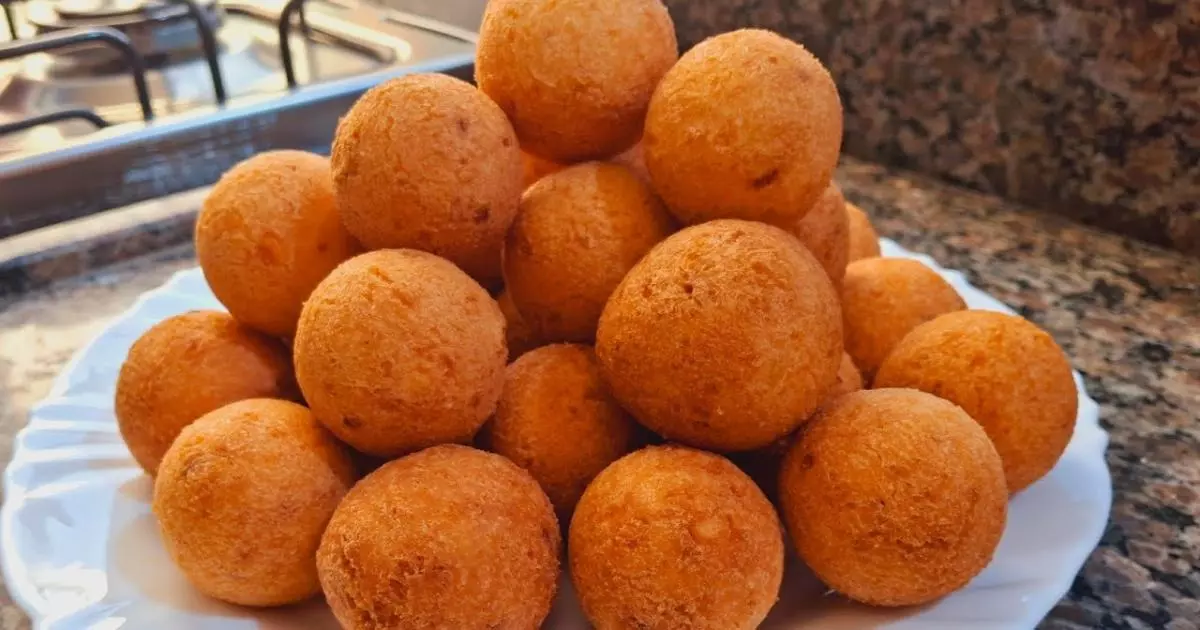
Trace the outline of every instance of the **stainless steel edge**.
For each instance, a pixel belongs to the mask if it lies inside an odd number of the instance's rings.
[[[145,125],[115,127],[53,152],[0,162],[0,238],[109,209],[210,184],[232,165],[260,151],[289,148],[327,153],[337,119],[371,86],[401,75],[425,72],[445,73],[467,80],[473,79],[473,51],[302,88],[283,95],[266,96]]]
[[[403,25],[417,28],[474,44],[478,43],[478,33],[438,21],[397,10],[382,10],[386,20]]]

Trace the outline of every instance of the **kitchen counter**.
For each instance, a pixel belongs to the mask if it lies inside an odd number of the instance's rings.
[[[913,0],[885,2],[878,0],[666,0],[683,47],[736,27],[754,26],[772,29],[804,44],[827,65],[839,85],[845,112],[845,153],[927,173],[1117,232],[1200,255],[1200,93],[1196,88],[1200,62],[1194,42],[1200,35],[1200,0],[1165,2],[966,0]]]
[[[838,173],[847,197],[871,213],[881,233],[912,250],[929,254],[944,266],[965,271],[970,281],[1050,331],[1066,350],[1101,408],[1101,421],[1111,435],[1108,457],[1116,499],[1109,529],[1069,593],[1041,627],[1056,630],[1092,628],[1155,628],[1197,630],[1200,626],[1200,468],[1200,350],[1200,260],[1026,210],[1001,200],[849,159]],[[14,433],[24,424],[29,407],[46,393],[54,376],[77,348],[141,293],[164,282],[173,272],[194,264],[189,247],[160,251],[39,289],[0,298],[0,458],[7,461]],[[0,592],[0,630],[27,628],[29,624],[4,593]]]

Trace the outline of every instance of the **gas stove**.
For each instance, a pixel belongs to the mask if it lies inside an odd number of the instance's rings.
[[[351,0],[0,0],[8,25],[8,38],[0,36],[0,238],[209,184],[235,163],[262,150],[289,148],[327,153],[336,121],[363,91],[385,79],[413,72],[442,72],[470,80],[473,74],[474,34],[436,21]]]

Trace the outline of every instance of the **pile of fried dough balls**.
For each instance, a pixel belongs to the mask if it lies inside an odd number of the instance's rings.
[[[1008,500],[1052,469],[1072,435],[1077,396],[1067,358],[1047,333],[1017,316],[970,310],[943,277],[916,261],[882,258],[871,222],[832,182],[842,136],[842,107],[831,75],[807,49],[769,31],[741,30],[713,37],[679,57],[671,18],[659,0],[490,0],[478,44],[477,86],[443,75],[412,75],[388,81],[364,94],[338,125],[330,159],[293,150],[259,154],[230,170],[213,189],[199,216],[194,240],[203,274],[227,312],[190,312],[158,323],[133,344],[118,379],[115,410],[121,433],[138,463],[155,478],[153,506],[169,554],[196,589],[219,600],[255,607],[286,605],[323,594],[345,628],[536,628],[547,618],[565,562],[583,610],[595,628],[755,628],[780,598],[787,534],[797,554],[826,585],[848,598],[880,607],[922,604],[957,590],[988,565],[1004,530]]]

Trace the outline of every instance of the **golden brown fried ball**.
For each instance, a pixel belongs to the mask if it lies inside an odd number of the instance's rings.
[[[613,157],[610,161],[628,168],[636,177],[648,186],[653,186],[645,162],[643,145],[640,141],[625,151]]]
[[[881,252],[879,237],[867,214],[856,205],[846,201],[845,205],[849,227],[849,262],[866,258],[879,257]]]
[[[508,359],[510,363],[526,353],[542,345],[534,332],[513,304],[509,294],[506,289],[497,298],[497,303],[504,317],[506,324],[506,342],[508,353]]]
[[[781,510],[800,556],[826,585],[854,600],[881,606],[904,606],[927,603],[960,588],[987,566],[1000,540],[1006,521],[1007,494],[1000,459],[985,433],[963,410],[944,400],[915,390],[886,389],[856,392],[837,399],[803,427],[785,459],[780,479]]]
[[[592,341],[600,314],[613,289],[645,253],[674,230],[674,224],[654,193],[627,169],[611,163],[593,162],[569,167],[543,178],[523,194],[519,213],[506,239],[504,259],[505,284],[513,303],[541,340],[552,341]]]
[[[489,283],[499,278],[500,251],[504,235],[514,218],[522,187],[521,154],[512,127],[498,106],[468,83],[440,74],[417,74],[390,80],[366,92],[339,123],[332,149],[332,168],[340,213],[347,230],[369,248],[411,248],[435,253],[450,260],[481,282]]]
[[[719,220],[684,229],[657,245],[629,273],[614,292],[600,320],[595,348],[603,373],[617,400],[646,426],[665,437],[712,450],[748,450],[763,447],[793,430],[818,407],[836,378],[842,353],[841,318],[835,291],[816,259],[787,232],[761,223],[736,220]]]
[[[812,209],[797,221],[787,226],[787,230],[797,237],[819,261],[835,287],[840,287],[844,276],[849,256],[849,225],[843,196],[838,186],[832,182],[825,190]]]
[[[285,150],[262,153],[235,166],[218,181],[204,202],[196,222],[195,239],[197,259],[214,294],[242,324],[279,337],[292,337],[303,303],[316,285],[340,263],[355,254],[359,247],[340,223],[328,158],[300,151]]]
[[[526,151],[521,152],[523,171],[523,189],[527,188],[538,180],[547,175],[562,169],[564,166],[555,162],[540,157]]]
[[[767,30],[745,29],[711,37],[688,51],[663,79],[650,102],[643,139],[646,163],[655,187],[675,216],[686,223],[697,223],[716,218],[740,218],[785,225],[801,218],[816,202],[830,182],[839,156],[842,133],[842,109],[834,81],[819,60],[801,46]]]
[[[490,0],[485,11],[478,40],[475,77],[481,90],[495,100],[510,118],[524,148],[547,159],[563,163],[606,158],[629,148],[639,136],[649,100],[658,82],[678,58],[674,26],[661,0],[626,0],[617,4],[607,0]]]
[[[558,584],[561,537],[552,506],[533,478],[503,457],[459,445],[442,445],[388,463],[358,483],[338,507],[324,535],[317,556],[318,572],[326,597],[339,623],[348,630],[380,630],[398,628],[537,628],[548,613]]]
[[[304,307],[295,339],[294,358],[299,385],[317,418],[338,437],[360,451],[377,456],[391,457],[441,443],[469,441],[494,409],[502,388],[506,361],[504,319],[496,303],[485,290],[447,260],[417,250],[381,250],[361,255],[342,264],[319,285]]]
[[[831,401],[836,398],[846,394],[864,389],[864,382],[861,374],[848,353],[843,352],[841,361],[834,386],[827,395],[827,401]]]
[[[1072,437],[1077,411],[1078,397],[1068,358],[1050,335],[1021,317],[988,311],[964,311],[943,315],[914,329],[887,356],[876,378],[876,387],[909,387],[929,392],[959,405],[984,428],[1002,458],[1009,491],[1016,494],[1042,477],[1055,466]]]
[[[856,261],[847,266],[841,293],[846,350],[866,379],[870,381],[883,360],[896,344],[915,327],[944,313],[966,309],[965,303],[952,286],[935,271],[915,260],[895,258],[872,258]]]
[[[598,630],[638,628],[735,630],[757,628],[777,599],[783,571],[784,549],[777,513],[750,478],[721,456],[677,446],[658,446],[642,449],[621,459],[604,470],[585,491],[570,524],[568,551],[572,580],[586,615]]]
[[[505,387],[494,417],[488,425],[487,434],[490,449],[529,471],[542,487],[560,514],[569,515],[589,482],[604,468],[634,448],[636,434],[635,423],[612,398],[601,378],[594,354],[590,347],[572,344],[557,344],[535,349],[506,368]]]
[[[774,501],[778,495],[778,478],[783,459],[796,434],[790,434],[762,448],[740,453],[731,454],[730,459],[753,479],[768,497]],[[824,406],[842,396],[863,389],[864,385],[860,374],[848,354],[843,353],[835,384],[827,393]]]
[[[349,451],[321,426],[304,406],[280,400],[252,399],[233,403],[207,414],[186,428],[168,451],[155,481],[153,505],[168,553],[189,580],[202,593],[224,601],[246,606],[276,606],[302,601],[320,593],[315,557],[322,534],[339,502],[356,480]]]
[[[212,311],[194,311],[169,318],[153,326],[134,342],[121,368],[116,384],[115,413],[121,435],[135,460],[148,474],[155,475],[164,454],[183,429],[202,415],[238,400],[263,397],[296,398],[297,392],[288,351],[280,342],[240,325],[227,313]]]

